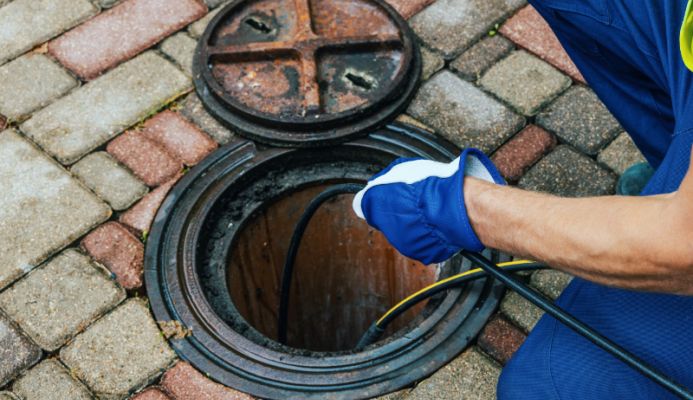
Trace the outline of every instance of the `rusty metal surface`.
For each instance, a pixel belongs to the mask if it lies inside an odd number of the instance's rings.
[[[253,327],[240,313],[231,293],[238,275],[229,274],[241,233],[269,204],[299,191],[322,185],[347,182],[362,182],[397,157],[421,157],[443,161],[454,159],[460,151],[448,143],[422,131],[391,125],[364,138],[315,151],[303,149],[260,148],[249,142],[233,143],[218,150],[183,177],[164,200],[150,232],[145,259],[145,278],[148,294],[156,319],[160,321],[178,320],[193,332],[191,336],[170,342],[177,354],[217,381],[261,398],[342,399],[370,398],[408,386],[424,378],[446,364],[464,350],[478,333],[497,306],[503,290],[502,286],[491,280],[477,281],[461,289],[453,289],[431,300],[414,322],[389,337],[362,350],[341,352],[318,352],[288,347],[272,340]],[[441,278],[469,267],[470,263],[455,260],[441,266]]]
[[[209,111],[231,127],[253,139],[276,145],[309,145],[328,144],[362,134],[393,119],[409,102],[419,79],[421,63],[418,49],[406,22],[391,8],[380,0],[245,0],[232,2],[213,19],[199,42],[194,64],[194,75],[197,91]]]

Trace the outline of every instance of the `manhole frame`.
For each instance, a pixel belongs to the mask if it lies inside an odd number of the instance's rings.
[[[384,10],[399,30],[403,57],[404,68],[393,84],[394,88],[383,98],[374,103],[369,103],[367,107],[358,107],[326,120],[312,121],[308,118],[297,120],[268,119],[260,114],[222,95],[223,90],[212,75],[208,66],[210,41],[218,26],[241,5],[252,0],[234,0],[223,8],[209,23],[197,44],[193,60],[193,80],[196,92],[207,111],[226,127],[254,141],[280,147],[312,147],[337,144],[364,135],[389,123],[404,111],[413,98],[420,84],[423,63],[419,45],[411,28],[395,9],[383,0],[361,0],[376,4]]]
[[[280,351],[262,346],[226,325],[215,313],[203,293],[189,252],[179,246],[181,241],[188,250],[196,245],[182,232],[170,231],[171,223],[180,225],[183,221],[173,211],[185,199],[193,185],[216,179],[209,171],[213,168],[240,176],[248,169],[297,149],[258,149],[250,142],[238,142],[222,147],[185,175],[168,195],[158,212],[150,232],[145,258],[145,278],[147,290],[156,319],[161,321],[178,320],[192,329],[193,335],[180,340],[172,339],[170,343],[180,357],[223,384],[262,398],[321,398],[327,395],[339,399],[367,398],[398,390],[433,373],[465,349],[486,323],[497,306],[504,288],[497,281],[481,280],[473,283],[464,290],[456,289],[447,293],[436,310],[417,327],[391,341],[379,342],[361,351],[348,354],[325,353],[323,358]],[[393,158],[401,156],[419,156],[436,159],[453,159],[458,152],[453,145],[441,145],[441,140],[425,132],[394,125],[361,139],[340,145],[363,151],[381,151],[391,154]],[[209,209],[212,205],[195,203],[190,206],[199,211],[201,207]],[[198,198],[209,198],[214,194],[207,192]]]

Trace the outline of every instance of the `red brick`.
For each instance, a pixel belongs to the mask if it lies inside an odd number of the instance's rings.
[[[136,204],[126,212],[120,216],[119,221],[134,230],[137,234],[141,235],[145,232],[148,232],[152,222],[161,204],[170,190],[182,174],[178,174],[170,180],[149,193],[145,196]]]
[[[508,180],[514,182],[520,179],[527,170],[530,167],[556,146],[557,142],[556,138],[550,133],[543,129],[535,125],[528,125],[514,137],[493,154],[492,159],[501,174]]]
[[[145,184],[152,187],[157,186],[170,179],[182,170],[183,165],[166,151],[162,146],[147,138],[143,132],[139,130],[132,130],[124,133],[109,143],[106,150],[116,159],[131,169],[135,175],[139,177]]]
[[[207,155],[218,147],[217,143],[206,134],[202,132],[199,128],[177,113],[170,111],[165,111],[150,119],[145,123],[143,131],[146,136],[166,149],[169,153],[188,166],[194,165],[201,161]]]
[[[142,286],[144,247],[142,243],[124,227],[116,222],[108,222],[93,231],[83,239],[81,245],[93,258],[105,266],[115,274],[117,282],[127,289],[134,289]]]
[[[406,19],[410,18],[421,11],[427,6],[433,3],[436,0],[385,0],[394,8]]]
[[[200,0],[126,0],[117,6],[100,14],[49,43],[49,52],[65,66],[84,79],[93,79],[106,70],[111,68],[143,51],[166,37],[205,15],[208,9]]]
[[[478,343],[479,347],[492,357],[502,364],[507,363],[515,352],[522,344],[527,336],[523,332],[501,317],[497,316],[486,325],[479,336]]]
[[[159,389],[155,387],[153,387],[145,390],[134,396],[129,399],[131,400],[171,400],[171,398]]]
[[[586,82],[577,68],[563,48],[558,39],[542,16],[530,4],[519,11],[500,28],[500,32],[519,46],[524,48],[550,63],[570,76],[574,79],[583,82]]]
[[[168,393],[177,400],[253,400],[251,396],[226,387],[210,380],[204,376],[187,363],[183,362],[178,362],[175,366],[165,373],[160,383]]]

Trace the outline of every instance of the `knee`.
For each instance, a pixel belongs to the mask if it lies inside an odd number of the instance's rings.
[[[548,369],[542,359],[540,354],[533,354],[530,352],[523,352],[517,354],[505,367],[501,373],[497,387],[497,398],[500,400],[551,400],[556,398],[554,390]]]
[[[524,360],[519,359],[517,354],[502,370],[497,386],[497,398],[500,400],[505,400],[520,399],[524,398],[521,392],[523,386],[523,382],[525,378],[523,373],[531,368]]]
[[[535,328],[515,354],[502,370],[497,387],[497,398],[501,400],[512,400],[516,399],[529,400],[545,400],[555,398],[548,362],[548,353],[551,329],[547,321],[541,321]]]

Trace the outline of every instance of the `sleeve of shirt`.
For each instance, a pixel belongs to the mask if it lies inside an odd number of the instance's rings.
[[[666,154],[643,194],[669,193],[677,190],[680,184],[690,167],[691,148],[693,144],[693,0],[689,0],[681,28],[680,35],[680,42],[681,56],[686,67],[681,65],[680,59],[676,58],[670,65],[670,81],[673,111],[675,116],[675,128]]]

